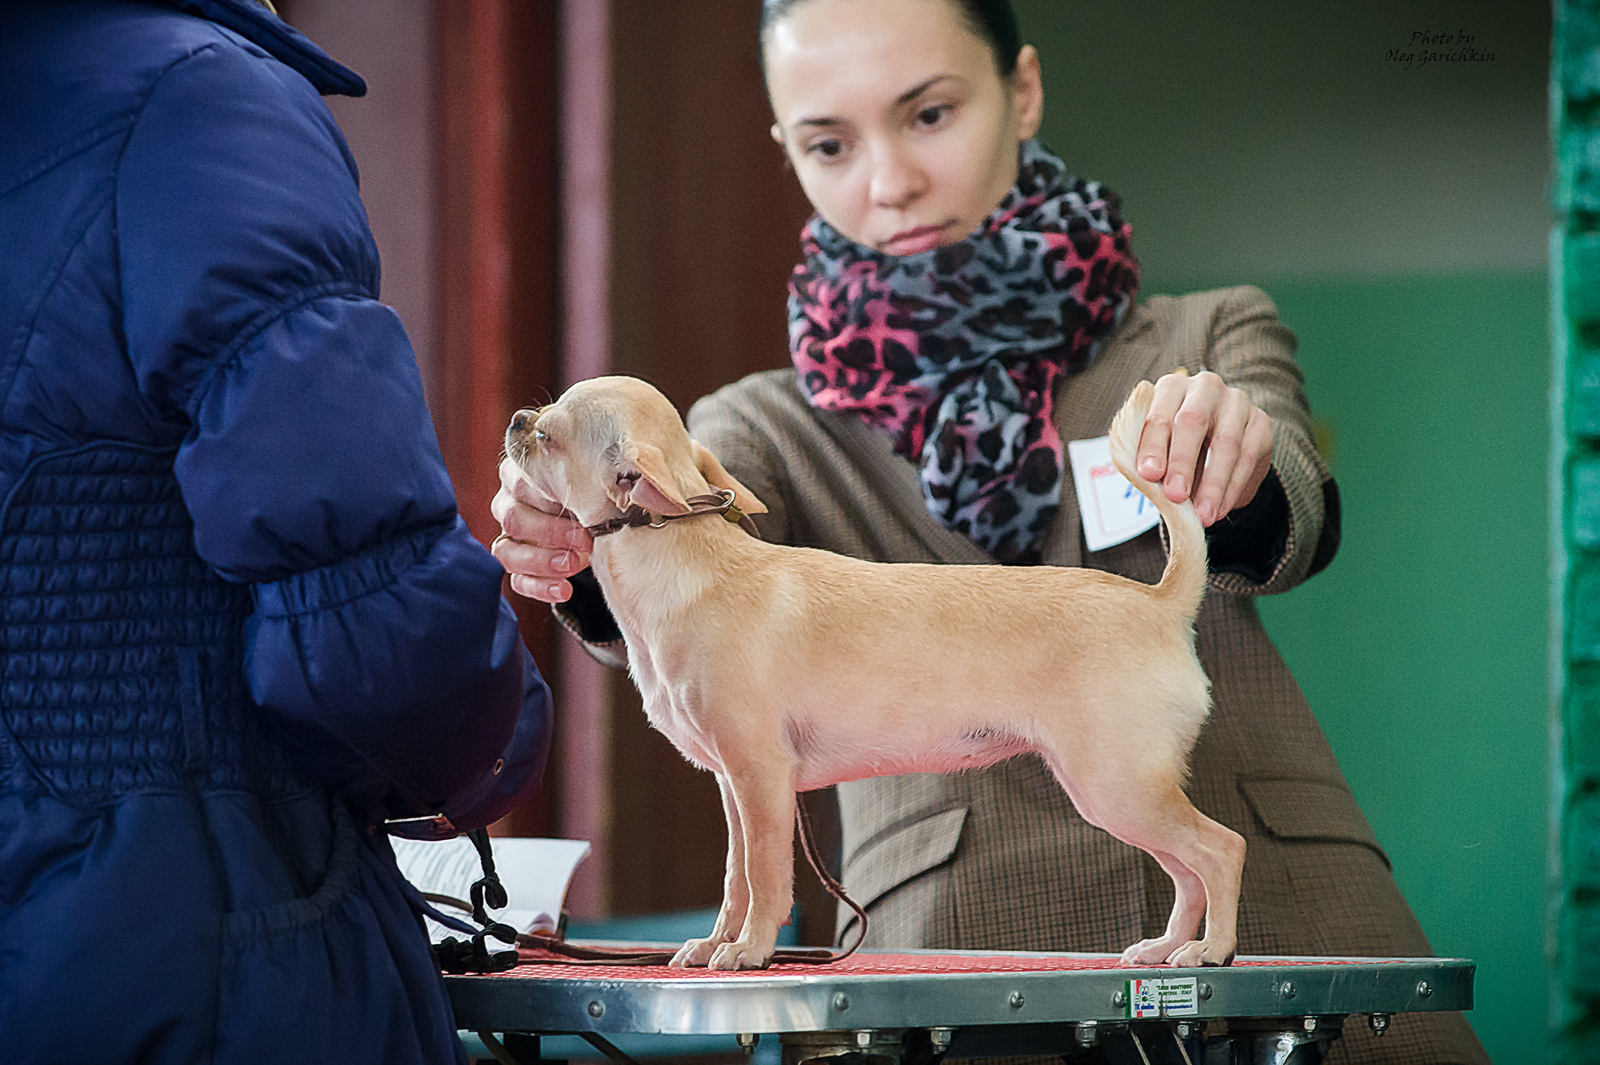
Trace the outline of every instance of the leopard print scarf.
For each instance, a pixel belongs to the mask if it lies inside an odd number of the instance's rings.
[[[1053,422],[1053,392],[1058,376],[1082,371],[1135,298],[1139,272],[1117,196],[1097,183],[1065,175],[1062,162],[1034,140],[1022,144],[1018,182],[985,222],[957,244],[899,258],[850,242],[817,215],[802,230],[804,261],[795,268],[788,288],[790,349],[803,388],[816,408],[853,412],[894,437],[896,452],[918,463],[927,510],[946,527],[969,536],[1001,563],[1037,564],[1043,539],[1059,506],[1065,449]]]

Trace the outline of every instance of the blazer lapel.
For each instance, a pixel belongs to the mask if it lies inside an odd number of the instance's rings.
[[[929,561],[953,564],[993,564],[994,559],[968,537],[948,529],[928,513],[921,488],[918,467],[907,459],[894,453],[890,436],[870,427],[854,414],[817,410],[817,417],[840,444],[844,454],[862,457],[862,472],[874,486],[871,507],[875,520],[887,520],[911,533],[927,553]]]
[[[1070,441],[1096,438],[1108,434],[1111,420],[1139,380],[1152,380],[1171,368],[1160,365],[1164,341],[1159,323],[1143,305],[1136,304],[1095,361],[1082,373],[1061,379],[1055,397],[1054,420],[1064,445]],[[1083,566],[1085,557],[1081,515],[1069,458],[1065,457],[1061,491],[1061,516],[1043,546],[1044,563],[1061,566]]]

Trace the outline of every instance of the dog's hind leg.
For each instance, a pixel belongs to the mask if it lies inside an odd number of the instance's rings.
[[[767,762],[730,771],[728,778],[742,832],[745,873],[749,899],[743,924],[737,937],[716,947],[707,964],[713,969],[748,969],[765,968],[775,948],[778,929],[788,920],[792,905],[793,875],[793,839],[796,800],[792,765]]]
[[[1166,960],[1169,964],[1181,967],[1228,965],[1234,958],[1237,945],[1237,912],[1246,844],[1242,836],[1206,816],[1186,803],[1193,822],[1191,832],[1179,834],[1176,847],[1170,849],[1171,856],[1203,882],[1206,901],[1205,938],[1181,944]]]
[[[745,867],[744,838],[736,802],[726,773],[716,774],[727,826],[728,840],[723,899],[711,934],[706,938],[688,940],[670,962],[672,966],[704,967],[718,946],[735,938],[745,923],[749,900],[749,889]]]
[[[1116,804],[1100,824],[1114,836],[1153,855],[1173,879],[1178,894],[1165,936],[1133,945],[1122,955],[1126,964],[1169,964],[1182,967],[1228,965],[1234,957],[1237,941],[1237,909],[1246,844],[1242,837],[1196,810],[1175,784],[1160,799],[1161,806],[1143,809]],[[1205,916],[1205,933],[1202,939],[1193,939],[1201,910]]]
[[[1177,898],[1164,936],[1132,945],[1123,956],[1125,964],[1224,965],[1231,963],[1237,944],[1237,909],[1245,850],[1245,839],[1196,810],[1179,785],[1178,761],[1167,763],[1138,758],[1086,760],[1068,766],[1048,747],[1041,752],[1085,820],[1117,838],[1152,854],[1174,880]],[[1193,940],[1202,911],[1206,917],[1204,938]],[[1092,745],[1101,752],[1117,749],[1114,743]]]
[[[1206,892],[1202,880],[1191,870],[1169,854],[1152,852],[1152,856],[1173,881],[1176,889],[1176,897],[1165,931],[1160,937],[1142,940],[1127,948],[1120,957],[1124,965],[1163,964],[1182,945],[1194,939],[1207,910]]]

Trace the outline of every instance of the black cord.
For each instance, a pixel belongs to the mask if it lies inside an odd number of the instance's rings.
[[[449,936],[432,947],[438,967],[444,972],[455,973],[505,971],[519,964],[516,949],[490,952],[486,940],[487,935],[508,944],[515,944],[517,934],[513,927],[490,919],[486,908],[501,909],[507,904],[508,895],[495,870],[490,839],[486,828],[480,828],[467,833],[479,855],[484,875],[472,885],[470,891],[472,920],[482,927],[468,941]]]

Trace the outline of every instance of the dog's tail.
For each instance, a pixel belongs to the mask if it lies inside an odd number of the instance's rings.
[[[1191,500],[1178,505],[1168,500],[1160,487],[1140,476],[1136,468],[1137,447],[1154,394],[1154,387],[1149,381],[1140,381],[1113,420],[1110,431],[1110,450],[1114,464],[1120,473],[1156,507],[1168,530],[1169,555],[1165,571],[1157,588],[1162,595],[1183,603],[1191,616],[1197,610],[1204,591],[1207,574],[1207,552],[1203,526],[1196,515]]]

